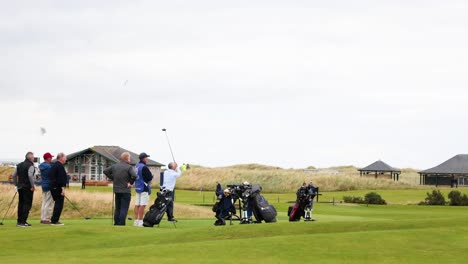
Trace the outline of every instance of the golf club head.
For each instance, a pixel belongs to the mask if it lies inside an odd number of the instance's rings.
[[[161,130],[165,132],[167,130],[164,128]]]
[[[3,222],[0,222],[0,225],[4,225]]]
[[[84,220],[88,220],[92,218],[88,216],[84,218],[86,219]]]

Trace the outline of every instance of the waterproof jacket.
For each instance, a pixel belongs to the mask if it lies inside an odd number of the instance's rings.
[[[125,162],[121,161],[115,164],[110,167],[106,168],[103,172],[109,179],[113,180],[113,191],[116,193],[131,193],[131,188],[128,188],[127,184],[130,183],[132,186],[137,177],[134,168],[129,164]]]

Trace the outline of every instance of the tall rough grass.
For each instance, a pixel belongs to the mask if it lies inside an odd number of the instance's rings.
[[[93,218],[111,218],[112,206],[112,192],[91,192],[76,190],[66,190],[66,195],[80,211],[85,216],[89,216]],[[213,214],[209,208],[201,208],[194,206],[175,203],[175,212],[177,217],[182,218],[208,218],[213,217]],[[15,191],[13,185],[0,185],[0,206],[1,218],[5,214],[6,210],[14,195]],[[40,187],[35,190],[33,204],[30,214],[30,218],[34,218],[39,219],[41,214],[42,192]],[[62,218],[79,218],[83,216],[79,213],[68,200],[65,200],[64,207],[62,214]],[[17,195],[7,215],[7,218],[17,218],[17,213],[18,195]],[[133,217],[134,198],[132,195],[132,200],[128,216]]]
[[[261,184],[265,192],[288,192],[295,191],[302,183],[311,181],[323,191],[373,190],[382,189],[408,189],[417,187],[411,182],[406,182],[402,180],[406,177],[413,177],[415,172],[412,172],[407,175],[402,174],[400,182],[395,182],[390,179],[390,176],[379,175],[379,179],[375,179],[373,175],[368,175],[360,177],[357,168],[350,166],[336,167],[311,173],[303,170],[291,169],[283,169],[279,168],[253,164],[241,165],[217,168],[195,167],[183,173],[182,177],[177,182],[177,187],[181,189],[192,190],[214,190],[217,181],[224,185],[232,183],[241,183],[245,181],[253,183]],[[332,170],[339,171],[338,175],[330,171]]]
[[[8,181],[10,175],[14,172],[14,168],[5,166],[0,166],[0,181]]]

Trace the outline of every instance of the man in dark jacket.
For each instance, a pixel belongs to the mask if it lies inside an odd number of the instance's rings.
[[[236,209],[235,209],[233,197],[231,195],[230,188],[229,190],[228,188],[223,191],[223,195],[218,203],[218,207],[216,211],[216,216],[217,220],[214,225],[225,225],[225,220],[228,216],[232,217],[231,215],[236,213]]]
[[[121,155],[121,161],[104,170],[104,174],[110,179],[113,180],[113,189],[115,196],[115,204],[114,221],[114,225],[126,225],[126,219],[131,199],[131,187],[136,179],[137,177],[134,168],[130,164],[130,152],[123,152]]]
[[[81,178],[82,185],[81,189],[85,189],[86,185],[86,175],[83,175]]]
[[[134,226],[138,226],[143,227],[143,219],[145,208],[148,203],[149,199],[149,195],[151,194],[151,188],[150,184],[153,178],[153,176],[149,169],[146,165],[149,155],[143,152],[139,156],[140,162],[136,165],[135,170],[137,177],[135,184],[136,198],[134,210],[134,214],[135,218]]]
[[[57,156],[57,161],[51,166],[49,177],[52,197],[55,203],[51,220],[51,225],[65,225],[59,221],[63,208],[65,196],[65,189],[67,182],[67,174],[64,165],[66,163],[67,157],[64,153],[60,152]]]
[[[24,161],[17,165],[17,167],[13,175],[13,180],[17,189],[19,195],[18,210],[17,227],[27,227],[31,226],[27,221],[32,204],[33,198],[33,194],[35,190],[34,183],[34,179],[35,169],[33,161],[34,161],[34,155],[32,152],[28,152],[25,156],[25,161]]]

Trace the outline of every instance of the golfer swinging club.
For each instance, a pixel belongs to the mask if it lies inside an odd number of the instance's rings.
[[[176,179],[180,177],[182,173],[176,162],[171,162],[168,166],[169,169],[164,172],[164,179],[163,184],[160,189],[165,189],[169,191],[172,199],[170,203],[167,206],[167,211],[168,221],[173,222],[177,222],[177,221],[174,217],[173,213],[174,207],[174,199],[175,189]]]

